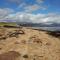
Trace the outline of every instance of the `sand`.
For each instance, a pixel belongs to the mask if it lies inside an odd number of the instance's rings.
[[[22,29],[16,28],[0,28],[0,56],[1,58],[1,54],[2,55],[6,56],[4,54],[9,52],[10,51],[14,51],[19,53],[20,54],[19,57],[15,57],[19,59],[16,59],[16,60],[55,60],[60,60],[60,38],[57,38],[52,36],[48,34],[46,33],[48,32],[35,30],[34,29],[28,28],[23,27]],[[21,30],[25,33],[21,34],[19,34],[11,36],[9,36],[10,33],[14,33],[16,30]],[[15,60],[14,58],[10,60]],[[7,37],[5,38],[1,38],[2,37]],[[7,57],[9,55],[10,56],[8,53]],[[0,59],[0,60],[4,60],[2,59]],[[18,31],[20,32],[22,31]],[[9,60],[8,58],[7,60]]]

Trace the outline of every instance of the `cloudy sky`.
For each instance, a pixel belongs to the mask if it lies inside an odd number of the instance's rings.
[[[60,0],[0,0],[0,22],[27,22],[40,23],[60,23]]]

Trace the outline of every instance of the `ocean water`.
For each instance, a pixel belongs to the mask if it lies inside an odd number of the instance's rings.
[[[50,31],[60,31],[60,27],[31,27],[35,29],[40,29]]]

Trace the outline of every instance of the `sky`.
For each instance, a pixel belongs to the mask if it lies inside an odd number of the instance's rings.
[[[40,23],[60,23],[60,0],[0,0],[0,22],[27,22]]]

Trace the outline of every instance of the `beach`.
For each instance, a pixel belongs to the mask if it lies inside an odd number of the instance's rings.
[[[58,38],[48,34],[47,31],[37,30],[30,28],[23,27],[21,28],[7,28],[4,27],[0,28],[0,60],[5,60],[3,59],[10,60],[60,60],[60,38]],[[10,58],[8,58],[9,55]],[[16,59],[13,59],[14,58]]]

